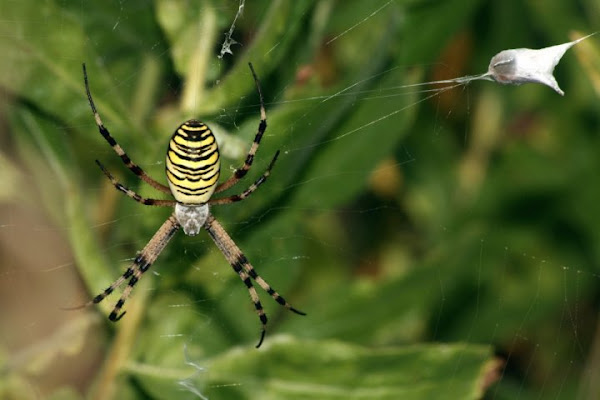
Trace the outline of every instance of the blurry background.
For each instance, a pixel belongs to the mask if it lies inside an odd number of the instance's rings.
[[[0,388],[2,399],[286,398],[384,398],[595,399],[599,397],[600,334],[597,327],[600,286],[600,213],[598,104],[600,60],[598,38],[593,36],[567,52],[554,74],[566,96],[539,85],[509,87],[482,81],[454,88],[414,84],[485,72],[491,56],[506,48],[552,46],[595,31],[600,21],[598,1],[385,0],[381,1],[249,1],[238,16],[240,1],[45,1],[0,2]],[[277,148],[283,151],[268,182],[245,202],[212,209],[262,276],[307,317],[293,315],[260,293],[270,320],[264,345],[255,350],[261,328],[245,288],[205,233],[191,238],[179,233],[136,287],[126,306],[128,314],[116,325],[106,319],[119,294],[98,305],[74,312],[60,309],[86,302],[118,277],[171,211],[142,206],[116,191],[93,162],[99,158],[116,177],[145,196],[160,197],[128,171],[98,133],[85,96],[81,64],[86,61],[92,93],[104,123],[135,162],[164,183],[164,155],[171,133],[185,118],[200,118],[217,132],[223,155],[223,177],[242,163],[259,123],[258,97],[247,64],[251,60],[262,82],[269,125],[250,176],[230,193],[240,192],[262,173]],[[233,22],[231,54],[219,55]]]

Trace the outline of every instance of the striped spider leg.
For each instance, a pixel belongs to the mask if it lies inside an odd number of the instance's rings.
[[[166,170],[168,186],[162,184],[149,177],[143,170],[132,161],[103,124],[94,104],[89,86],[85,65],[83,71],[87,97],[99,131],[128,168],[142,180],[161,192],[170,193],[174,199],[159,199],[145,198],[118,182],[106,168],[96,159],[97,164],[116,189],[143,205],[170,207],[174,207],[174,212],[163,224],[122,275],[103,291],[86,304],[75,308],[80,308],[100,302],[129,279],[127,286],[108,317],[112,321],[119,321],[126,312],[121,310],[136,284],[155,261],[177,231],[181,227],[185,234],[192,236],[198,234],[201,228],[206,229],[208,233],[231,266],[246,286],[262,326],[260,339],[256,347],[262,344],[266,331],[267,318],[252,280],[264,290],[278,303],[291,311],[301,315],[306,315],[293,307],[259,275],[235,243],[209,211],[209,205],[227,204],[240,201],[248,197],[263,183],[267,180],[279,154],[278,150],[264,173],[242,193],[218,199],[211,199],[212,195],[230,188],[239,182],[250,169],[267,125],[263,97],[257,76],[251,64],[249,64],[259,94],[261,117],[256,135],[242,167],[236,169],[231,177],[221,184],[217,184],[220,173],[220,155],[216,140],[211,130],[202,122],[195,120],[187,120],[176,129],[169,142],[166,158]]]
[[[251,63],[248,63],[249,67],[251,71],[259,97],[260,109],[260,116],[261,116],[258,129],[251,147],[248,153],[245,161],[242,167],[235,170],[232,176],[226,181],[218,185],[215,192],[219,193],[228,189],[234,185],[245,176],[250,169],[252,165],[256,151],[257,151],[263,135],[267,128],[266,115],[266,111],[264,105],[264,100],[259,80]],[[268,169],[270,170],[278,156],[279,150],[275,156]]]
[[[95,119],[96,124],[101,135],[109,144],[121,159],[127,168],[130,170],[141,179],[156,189],[164,193],[169,193],[171,192],[168,186],[162,184],[149,177],[139,166],[132,162],[130,158],[116,141],[110,134],[107,128],[103,124],[92,97],[90,89],[85,63],[82,64],[85,88],[89,104]]]

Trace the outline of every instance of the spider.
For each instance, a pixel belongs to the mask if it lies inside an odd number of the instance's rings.
[[[154,180],[132,161],[112,136],[102,122],[91,95],[85,64],[83,64],[83,75],[87,97],[99,131],[128,168],[143,181],[158,191],[171,194],[174,199],[169,200],[145,198],[118,182],[106,168],[96,159],[98,166],[116,188],[132,199],[144,205],[174,207],[174,211],[135,258],[125,272],[101,293],[79,308],[99,303],[127,280],[129,281],[108,317],[111,322],[119,321],[126,312],[121,310],[134,287],[141,277],[151,266],[181,226],[185,234],[195,236],[203,227],[246,286],[262,326],[261,333],[257,348],[261,346],[266,332],[267,318],[252,280],[270,295],[277,303],[300,315],[307,315],[293,307],[258,274],[246,257],[220,224],[210,212],[209,205],[229,204],[243,200],[252,194],[269,176],[279,154],[278,150],[264,173],[241,194],[215,199],[211,196],[230,188],[243,178],[251,168],[255,155],[267,126],[264,102],[259,80],[251,63],[249,64],[260,100],[260,120],[256,135],[242,167],[235,170],[232,176],[221,184],[217,184],[220,173],[220,155],[215,137],[209,127],[200,121],[193,119],[186,121],[177,128],[169,141],[166,159],[166,171],[168,186]]]

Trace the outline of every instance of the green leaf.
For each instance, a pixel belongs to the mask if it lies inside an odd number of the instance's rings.
[[[250,398],[273,399],[397,399],[401,398],[420,399],[481,399],[487,375],[494,371],[490,347],[464,344],[446,345],[442,344],[372,349],[336,341],[300,341],[286,336],[274,338],[260,350],[250,350],[237,348],[210,359],[192,362],[198,370],[186,376],[182,371],[155,371],[140,369],[138,365],[132,366],[131,371],[141,384],[158,397],[164,396],[166,388],[184,380],[199,393],[211,399],[239,399]],[[173,379],[180,373],[179,379]],[[186,398],[183,393],[179,398]]]

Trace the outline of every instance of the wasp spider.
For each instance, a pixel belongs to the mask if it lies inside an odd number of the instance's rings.
[[[96,162],[113,185],[132,199],[144,205],[174,207],[174,212],[162,225],[148,243],[137,255],[132,263],[120,277],[83,307],[100,302],[129,279],[129,281],[109,316],[110,320],[115,322],[122,318],[126,311],[120,311],[135,285],[141,277],[150,267],[181,226],[185,234],[192,236],[198,234],[201,228],[205,229],[248,289],[249,294],[262,325],[261,337],[256,347],[261,346],[266,330],[267,318],[252,280],[270,295],[277,303],[298,314],[306,314],[294,308],[261,277],[221,225],[210,212],[209,205],[227,204],[243,200],[255,191],[268,177],[272,168],[280,152],[278,150],[266,170],[256,181],[240,194],[213,200],[212,195],[230,188],[246,175],[252,165],[254,157],[267,126],[263,97],[259,81],[251,64],[249,66],[255,82],[260,101],[260,121],[256,135],[242,167],[235,170],[232,176],[221,184],[217,184],[220,172],[220,155],[215,137],[207,125],[197,120],[188,120],[177,128],[169,141],[166,159],[166,171],[168,186],[161,184],[150,177],[137,165],[128,156],[103,124],[94,104],[90,90],[85,64],[83,64],[84,81],[88,100],[100,133],[130,170],[142,180],[159,191],[172,194],[173,200],[161,200],[142,197],[116,180],[97,159]]]

